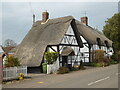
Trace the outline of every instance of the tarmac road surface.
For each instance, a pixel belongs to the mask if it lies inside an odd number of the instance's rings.
[[[44,75],[39,74],[35,76],[34,76],[30,79],[25,79],[27,80],[13,82],[11,83],[3,84],[3,88],[118,88],[118,76],[120,73],[118,73],[118,64],[114,65],[111,65],[107,67],[91,68],[87,68],[89,69],[76,71],[70,73],[64,74],[58,74],[60,75],[56,74]]]

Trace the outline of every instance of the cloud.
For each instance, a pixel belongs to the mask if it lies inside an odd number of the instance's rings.
[[[27,1],[36,2],[118,2],[120,0],[68,0],[70,1],[66,0],[4,0],[1,2],[29,2]]]
[[[100,3],[96,2],[96,3],[74,2],[38,2],[32,2],[31,4],[33,12],[34,12],[36,16],[36,20],[41,20],[41,14],[44,10],[48,10],[48,11],[50,14],[50,18],[56,18],[71,15],[77,19],[78,20],[80,20],[80,16],[81,17],[85,15],[84,12],[86,11],[89,18],[89,25],[90,25],[94,27],[98,26],[98,29],[102,30],[103,25],[105,24],[104,21],[108,18],[109,18],[115,13],[118,11],[117,7],[118,4],[114,2],[110,3]],[[32,25],[32,14],[30,4],[29,2],[20,2],[22,3],[16,2],[4,2],[2,6],[3,6],[2,12],[3,18],[2,16],[3,23],[2,21],[3,29],[2,27],[3,33],[3,41],[9,38],[13,40],[18,43],[22,40],[30,29]]]

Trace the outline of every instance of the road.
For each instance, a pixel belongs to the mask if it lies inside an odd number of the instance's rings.
[[[11,83],[3,84],[3,88],[118,88],[118,74],[119,76],[118,69],[118,65],[112,65],[107,67],[93,68],[89,68],[85,70],[82,70],[71,72],[72,73],[62,74],[57,75],[59,74],[43,75],[38,75],[30,79],[22,80],[24,81],[19,81]]]

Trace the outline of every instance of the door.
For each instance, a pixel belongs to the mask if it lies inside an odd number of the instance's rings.
[[[62,66],[67,66],[68,62],[68,59],[67,61],[68,57],[69,56],[62,56]]]

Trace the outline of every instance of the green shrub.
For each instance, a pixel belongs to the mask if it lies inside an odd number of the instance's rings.
[[[103,61],[104,55],[104,51],[102,50],[95,50],[94,53],[94,57],[93,62],[98,63],[104,62]]]
[[[117,60],[117,54],[113,54],[110,58],[113,60]]]
[[[118,61],[112,60],[111,60],[110,64],[118,64]]]
[[[111,58],[111,64],[119,63],[120,59],[120,51],[116,52],[118,53],[112,55]]]
[[[93,63],[93,66],[96,67],[103,67],[105,65],[102,63]]]
[[[82,59],[80,62],[80,68],[83,68],[84,66]]]
[[[117,61],[120,62],[120,51],[118,51],[117,56],[118,57]]]
[[[103,67],[105,65],[102,63],[96,63],[95,66],[98,67]]]
[[[58,52],[46,52],[44,56],[44,57],[46,60],[47,64],[52,64],[56,61],[58,56]]]
[[[11,56],[7,57],[7,59],[5,61],[5,66],[8,67],[20,66],[20,62],[19,62],[18,58],[17,58],[13,56]]]
[[[69,69],[67,67],[63,66],[64,67],[60,67],[58,71],[58,75],[59,74],[69,73]]]

